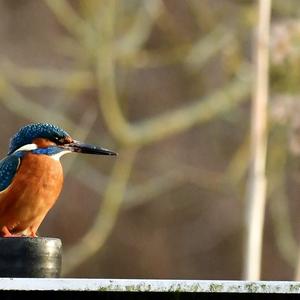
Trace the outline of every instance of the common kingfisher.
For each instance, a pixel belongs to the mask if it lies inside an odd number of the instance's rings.
[[[0,161],[0,237],[10,237],[23,236],[36,237],[38,228],[48,212],[55,203],[61,191],[63,183],[63,172],[61,164],[59,160],[64,154],[71,153],[84,153],[100,155],[117,155],[112,151],[104,148],[82,143],[74,139],[64,130],[54,125],[46,123],[36,123],[22,127],[10,140],[8,155]]]

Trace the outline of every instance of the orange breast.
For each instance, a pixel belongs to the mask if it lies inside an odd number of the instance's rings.
[[[11,184],[7,189],[0,193],[0,226],[7,226],[8,229],[14,232],[21,232],[28,228],[33,228],[36,230],[49,210],[53,205],[59,196],[63,182],[63,174],[62,167],[59,161],[57,161],[46,155],[40,155],[29,153],[23,158],[19,169]]]

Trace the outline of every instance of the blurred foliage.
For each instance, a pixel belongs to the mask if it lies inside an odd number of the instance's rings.
[[[272,69],[271,72],[271,87],[277,92],[299,93],[299,88],[300,70],[299,72],[300,62],[300,23],[296,20],[287,20],[283,22],[279,21],[273,25],[272,35],[271,52]]]
[[[20,1],[0,0],[0,105],[1,153],[5,156],[8,139],[23,124],[38,121],[56,123],[72,133],[75,138],[118,150],[121,154],[117,160],[80,156],[66,157],[63,161],[66,178],[64,190],[58,202],[45,221],[40,234],[61,237],[65,245],[64,269],[68,276],[106,277],[207,278],[241,278],[243,232],[245,180],[249,162],[249,101],[252,87],[253,41],[257,17],[255,1],[179,0],[108,0],[68,0]],[[273,2],[270,54],[271,62],[270,136],[268,156],[269,202],[265,232],[263,264],[263,279],[290,279],[293,275],[297,252],[299,193],[299,97],[299,6],[297,0],[277,1]]]

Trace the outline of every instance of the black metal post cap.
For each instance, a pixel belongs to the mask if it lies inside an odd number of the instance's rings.
[[[55,278],[60,276],[62,259],[62,244],[60,239],[39,237],[35,238],[25,237],[10,237],[8,238],[0,238],[0,277],[20,277],[51,278]]]

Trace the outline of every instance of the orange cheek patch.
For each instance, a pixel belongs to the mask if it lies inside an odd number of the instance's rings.
[[[37,148],[44,148],[50,146],[54,146],[55,144],[55,143],[47,139],[43,138],[36,138],[38,139],[34,139],[33,142],[35,144],[39,147]]]

